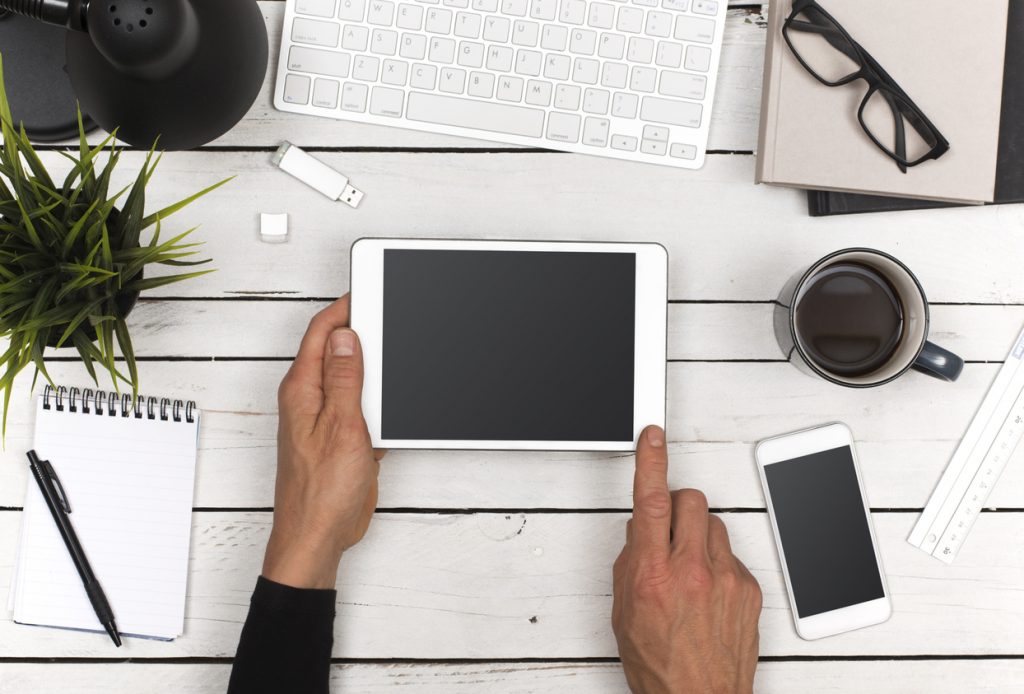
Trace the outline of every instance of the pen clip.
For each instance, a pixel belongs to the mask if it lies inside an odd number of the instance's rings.
[[[40,460],[40,465],[43,472],[53,480],[58,495],[58,499],[64,511],[69,514],[71,513],[71,508],[65,491],[62,484],[50,462],[47,460]]]

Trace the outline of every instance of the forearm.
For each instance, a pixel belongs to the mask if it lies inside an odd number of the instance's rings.
[[[261,576],[252,597],[249,613],[242,632],[229,684],[228,694],[256,694],[287,691],[296,694],[326,694],[328,690],[335,610],[336,591],[292,588],[269,580]]]

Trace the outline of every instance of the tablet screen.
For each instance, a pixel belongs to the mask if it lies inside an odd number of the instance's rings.
[[[632,441],[634,422],[634,355],[636,256],[632,253],[607,253],[384,249],[383,269],[382,438],[387,439],[526,441]]]

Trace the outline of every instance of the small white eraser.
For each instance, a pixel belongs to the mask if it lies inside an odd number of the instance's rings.
[[[355,209],[363,199],[363,193],[350,185],[347,177],[289,142],[283,142],[272,158],[272,162],[282,170],[300,180],[332,200],[344,202]]]
[[[282,243],[288,241],[288,214],[272,214],[260,213],[260,233],[262,241],[269,243]]]

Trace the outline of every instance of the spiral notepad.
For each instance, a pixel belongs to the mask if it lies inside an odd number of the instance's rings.
[[[122,634],[172,640],[183,632],[199,413],[194,403],[160,398],[135,398],[98,391],[47,387],[37,402],[34,447],[41,458],[51,461],[62,483],[71,508],[70,517],[89,560],[109,600]],[[102,632],[79,577],[36,483],[29,477],[10,602],[17,623]]]

